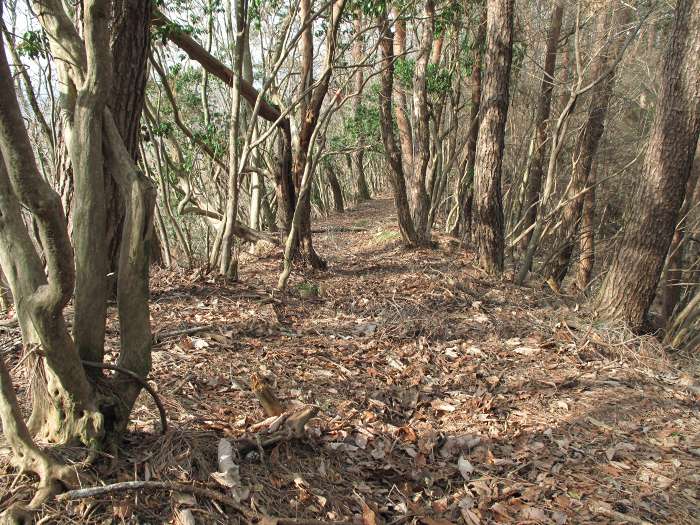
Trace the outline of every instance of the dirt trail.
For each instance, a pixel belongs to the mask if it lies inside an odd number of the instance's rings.
[[[267,379],[286,407],[311,403],[321,408],[303,440],[285,442],[273,449],[239,458],[241,504],[277,516],[372,523],[697,523],[700,458],[697,362],[664,353],[651,338],[633,338],[623,331],[595,328],[576,312],[575,303],[546,291],[489,280],[453,241],[438,235],[436,249],[408,251],[400,247],[391,200],[376,200],[317,225],[328,232],[316,235],[317,250],[329,260],[329,272],[294,273],[286,295],[273,291],[281,260],[277,252],[265,257],[246,255],[241,264],[241,282],[227,286],[194,272],[158,272],[154,277],[152,313],[155,330],[161,334],[195,326],[213,326],[197,334],[163,337],[154,354],[152,378],[168,410],[171,431],[158,437],[157,412],[146,394],[137,403],[134,428],[110,473],[104,464],[95,468],[105,483],[137,479],[213,482],[218,439],[250,437],[250,427],[266,418],[247,384],[253,372]],[[107,495],[94,504],[49,505],[44,515],[62,522],[177,522],[178,513],[189,507],[198,523],[237,523],[236,515],[225,516],[210,500],[160,493]],[[2,506],[21,495],[22,478],[0,500]],[[117,337],[113,321],[109,337]]]

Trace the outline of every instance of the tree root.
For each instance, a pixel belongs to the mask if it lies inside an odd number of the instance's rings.
[[[165,409],[156,391],[142,378],[134,372],[125,368],[116,365],[87,361],[82,360],[82,364],[89,367],[103,369],[113,370],[127,375],[145,389],[152,397],[159,411],[161,427],[161,434],[165,434],[167,431],[167,417]]]

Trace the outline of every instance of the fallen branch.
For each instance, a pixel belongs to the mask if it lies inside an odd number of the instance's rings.
[[[182,335],[191,335],[214,328],[216,325],[204,325],[164,332],[160,332],[153,335],[153,343],[159,343],[168,338],[181,336]]]
[[[263,521],[280,525],[348,525],[352,522],[334,522],[289,518],[273,518],[263,515],[257,515],[231,498],[211,489],[191,485],[183,483],[164,481],[130,481],[116,483],[99,487],[95,487],[68,491],[56,496],[57,501],[66,501],[101,496],[112,493],[136,490],[169,490],[204,497],[221,503],[235,510],[244,516],[248,524],[257,523]]]
[[[314,229],[312,231],[313,234],[332,233],[342,233],[363,232],[367,232],[368,230],[367,228],[347,226],[329,226],[329,227]]]
[[[134,372],[125,368],[116,365],[87,361],[82,361],[82,365],[93,368],[113,370],[125,374],[138,383],[151,395],[159,411],[161,427],[161,434],[165,434],[167,431],[167,418],[165,409],[156,392],[144,379]]]
[[[169,490],[197,495],[211,499],[233,508],[250,520],[255,517],[252,512],[241,505],[231,498],[213,490],[207,488],[195,486],[183,483],[166,481],[130,481],[126,482],[120,482],[102,486],[73,490],[65,492],[56,496],[57,501],[66,501],[101,496],[117,492],[121,492],[135,490],[141,490],[156,489]]]

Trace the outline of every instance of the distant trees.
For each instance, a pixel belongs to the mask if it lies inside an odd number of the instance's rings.
[[[140,385],[117,374],[105,395],[94,388],[104,358],[107,300],[116,291],[121,343],[118,365],[144,379],[150,368],[148,289],[149,252],[158,244],[165,265],[205,265],[227,279],[237,279],[239,247],[263,240],[284,248],[283,271],[277,285],[284,290],[295,263],[321,270],[327,265],[314,246],[311,223],[322,214],[392,192],[402,244],[411,248],[432,248],[443,230],[459,237],[487,272],[526,285],[531,273],[544,278],[554,290],[587,291],[599,316],[641,327],[658,297],[669,344],[700,340],[700,185],[691,173],[700,124],[700,6],[698,0],[665,3],[594,1],[541,3],[500,0],[477,2],[313,2],[208,2],[179,9],[142,0],[86,0],[70,9],[57,0],[36,0],[18,24],[18,5],[3,14],[0,60],[0,286],[6,281],[12,294],[0,294],[0,306],[12,298],[28,352],[42,347],[42,368],[29,422],[22,421],[6,370],[0,367],[2,424],[23,467],[38,472],[44,486],[69,475],[33,445],[32,434],[57,442],[76,439],[93,448],[125,428]],[[63,309],[72,300],[75,314],[70,329]]]

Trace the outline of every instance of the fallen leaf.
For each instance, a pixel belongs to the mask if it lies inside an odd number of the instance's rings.
[[[458,461],[458,468],[462,477],[466,480],[471,480],[471,475],[474,471],[473,465],[461,454]]]
[[[431,403],[431,407],[435,410],[439,412],[454,412],[457,408],[451,404],[441,400],[433,400]]]
[[[376,514],[363,500],[362,503],[362,521],[363,525],[377,525],[377,521]]]

